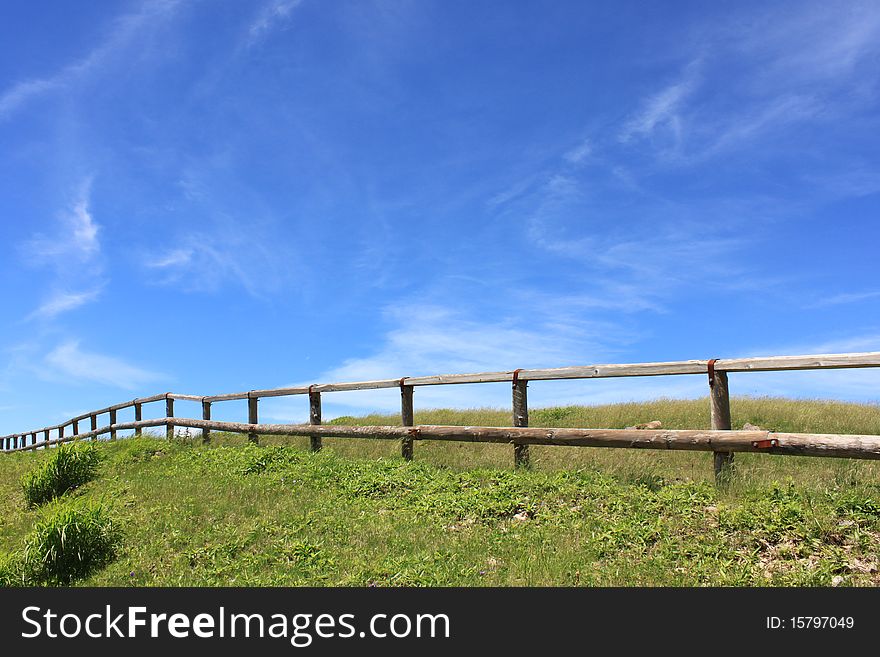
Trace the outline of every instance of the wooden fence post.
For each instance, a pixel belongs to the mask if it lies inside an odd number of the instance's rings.
[[[90,421],[91,431],[97,431],[97,414],[90,414]],[[98,436],[96,435],[91,438],[92,441],[98,441]]]
[[[134,406],[135,421],[137,422],[142,421],[142,403],[135,403]],[[138,426],[135,430],[135,436],[142,436],[142,428]]]
[[[527,380],[519,380],[518,375],[519,369],[513,374],[513,392],[512,396],[513,406],[513,425],[516,427],[528,427]],[[529,445],[525,444],[514,444],[515,467],[529,467],[530,463]]]
[[[65,429],[64,425],[60,425],[58,429],[58,435],[59,443],[55,446],[60,446],[60,441],[64,436],[64,429]]]
[[[731,430],[731,415],[730,411],[728,377],[727,371],[714,371],[714,360],[710,360],[709,365],[709,378],[711,407],[711,429],[716,430]],[[716,484],[722,484],[728,481],[732,473],[734,456],[732,452],[716,451],[713,455],[713,462]]]
[[[211,402],[203,400],[202,403],[202,414],[204,420],[211,420]],[[202,439],[204,445],[210,443],[210,429],[204,428],[202,431]]]
[[[110,440],[117,440],[117,432],[115,428],[114,428],[117,422],[117,411],[114,409],[109,409],[109,420],[111,428],[110,431]]]
[[[50,438],[50,433],[48,429],[46,430],[44,430],[44,442],[48,444],[48,442]]]
[[[174,418],[174,400],[172,397],[166,396],[166,418]],[[173,439],[174,433],[174,426],[173,422],[166,422],[166,439],[170,441]]]
[[[35,431],[33,434],[32,432],[32,437],[31,445],[35,447],[37,443],[37,434]]]
[[[403,380],[401,380],[401,414],[402,426],[414,426],[414,413],[413,396],[414,386],[403,385]],[[413,460],[414,439],[410,436],[402,439],[401,444],[401,453],[403,458],[408,461]]]
[[[73,419],[72,426],[73,435],[76,436],[79,434],[79,424],[78,420],[74,420]]]
[[[249,395],[248,398],[249,424],[258,424],[258,398]],[[254,431],[248,432],[248,438],[251,443],[258,444],[259,440],[259,435]]]
[[[309,425],[322,425],[322,415],[321,396],[320,392],[316,392],[310,389],[309,392]],[[317,452],[321,450],[322,446],[322,440],[321,436],[310,436],[310,447],[312,452]]]

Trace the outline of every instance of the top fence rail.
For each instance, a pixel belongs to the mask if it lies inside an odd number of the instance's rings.
[[[169,392],[124,402],[77,416],[60,424],[5,436],[0,441],[4,451],[8,451],[9,439],[57,431],[62,433],[65,427],[72,426],[75,434],[79,423],[90,418],[94,429],[96,416],[109,413],[114,424],[116,411],[134,407],[136,412],[136,420],[140,420],[140,411],[143,404],[165,400],[168,408],[173,408],[173,400],[191,401],[209,405],[214,402],[300,395],[330,392],[440,385],[564,380],[617,377],[684,375],[717,372],[757,372],[880,367],[880,352],[762,357],[619,364],[604,364],[538,369],[520,369],[507,371],[406,377],[369,381],[314,384],[307,386],[261,389],[234,393],[205,396],[188,395]]]

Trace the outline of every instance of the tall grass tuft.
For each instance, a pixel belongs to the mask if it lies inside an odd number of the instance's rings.
[[[22,586],[26,585],[20,560],[11,555],[4,555],[0,554],[0,588],[5,587]]]
[[[40,585],[68,585],[75,580],[86,576],[114,559],[121,542],[121,531],[105,507],[97,503],[81,503],[71,506],[65,506],[37,523],[26,542],[22,568],[29,583]]]
[[[94,478],[100,458],[97,450],[94,445],[86,443],[63,445],[58,448],[50,459],[37,470],[22,477],[21,484],[26,500],[30,506],[38,506],[58,497],[65,493],[86,483]]]

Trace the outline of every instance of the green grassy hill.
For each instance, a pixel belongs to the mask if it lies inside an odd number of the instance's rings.
[[[873,585],[880,581],[880,466],[872,461],[737,454],[737,475],[726,489],[715,489],[709,453],[587,448],[532,447],[532,470],[513,471],[511,446],[417,441],[413,463],[400,460],[396,441],[325,439],[323,452],[310,454],[305,438],[265,437],[260,446],[247,445],[245,437],[216,434],[208,447],[195,440],[126,439],[99,445],[100,463],[94,480],[41,507],[28,508],[19,481],[58,450],[0,456],[0,571],[17,561],[39,521],[90,502],[104,502],[122,535],[113,561],[74,582],[86,585],[444,585]],[[782,431],[880,434],[880,405],[745,398],[732,400],[734,429],[747,422]],[[707,428],[707,400],[659,402],[532,410],[532,426],[619,427],[659,419],[665,428]],[[416,423],[509,425],[508,412],[435,410],[416,414]],[[340,418],[336,423],[397,424],[397,417]]]

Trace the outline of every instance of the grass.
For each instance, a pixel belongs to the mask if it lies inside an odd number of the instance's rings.
[[[25,499],[30,506],[38,506],[54,499],[94,479],[99,461],[99,455],[93,444],[87,443],[64,444],[52,452],[52,456],[37,469],[22,477],[21,484]]]
[[[880,582],[880,469],[871,461],[737,454],[738,474],[723,491],[712,484],[711,454],[613,449],[532,447],[533,469],[514,472],[510,446],[417,442],[414,462],[402,461],[396,441],[325,439],[322,453],[308,453],[306,438],[264,438],[260,447],[247,444],[246,437],[215,434],[209,447],[195,441],[135,438],[99,444],[104,474],[52,503],[52,512],[113,499],[112,516],[124,534],[114,560],[74,581],[96,586],[260,585],[405,586],[614,585],[680,586],[699,585],[874,585]],[[769,399],[734,399],[734,427],[748,422],[777,430],[880,434],[880,406]],[[698,428],[708,426],[707,401],[660,401],[651,403],[531,410],[531,425],[618,427],[658,419],[668,428]],[[45,513],[21,503],[20,477],[51,458],[55,450],[0,457],[0,488],[7,501],[0,522],[0,584],[9,582],[10,566]],[[439,411],[416,413],[417,423],[508,425],[509,413],[491,410]],[[368,416],[343,422],[397,424],[397,417]]]
[[[30,584],[69,585],[73,581],[87,576],[113,559],[121,540],[121,532],[106,507],[98,502],[81,503],[63,506],[49,514],[39,521],[25,543],[23,566],[25,581]]]

